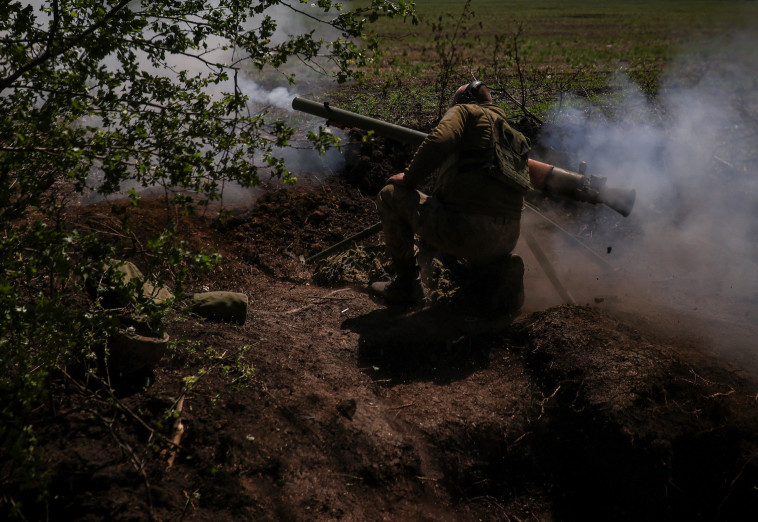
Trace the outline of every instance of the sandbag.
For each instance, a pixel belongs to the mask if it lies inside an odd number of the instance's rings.
[[[129,261],[124,261],[114,260],[109,263],[115,270],[123,275],[123,282],[127,284],[134,280],[143,281],[141,289],[141,294],[159,304],[175,297],[172,292],[167,286],[157,286],[151,282],[145,281],[144,275],[136,265]],[[123,291],[118,292],[113,289],[115,285],[105,276],[101,282],[89,282],[87,289],[93,299],[100,297],[105,308],[111,308],[126,307],[133,304],[130,300],[128,295]]]
[[[142,295],[153,300],[156,303],[161,303],[169,299],[173,299],[174,296],[170,289],[164,286],[157,286],[147,281],[142,284]],[[121,264],[116,260],[113,264],[117,264],[116,269],[124,275],[124,282],[128,283],[135,279],[144,280],[144,276],[137,266],[130,261],[126,261]]]
[[[244,324],[247,316],[248,298],[245,294],[233,292],[218,291],[213,292],[197,293],[193,295],[193,303],[191,306],[191,311],[203,317],[213,320],[228,322],[233,322],[239,324]]]

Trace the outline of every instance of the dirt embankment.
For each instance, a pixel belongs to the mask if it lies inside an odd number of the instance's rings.
[[[181,312],[168,325],[174,344],[147,387],[138,386],[113,399],[87,404],[74,390],[40,423],[40,448],[53,470],[50,504],[35,509],[33,499],[25,499],[29,519],[84,520],[402,520],[746,520],[758,510],[758,388],[752,372],[738,372],[691,339],[681,344],[629,313],[615,313],[604,299],[587,305],[542,306],[536,298],[537,269],[531,264],[527,289],[534,297],[524,313],[509,325],[491,323],[459,311],[430,308],[403,313],[385,309],[354,285],[323,288],[311,281],[312,268],[300,260],[378,220],[372,197],[384,177],[403,165],[378,168],[371,154],[392,157],[393,151],[370,148],[357,155],[347,175],[289,189],[272,189],[253,206],[222,222],[203,217],[182,217],[182,228],[193,245],[221,252],[225,259],[213,273],[195,275],[188,291],[227,290],[245,293],[251,300],[245,325],[218,324]],[[167,464],[175,418],[170,415],[189,375],[198,380],[185,396],[181,417],[185,431],[173,466]],[[165,217],[165,210],[148,202],[137,212],[145,231]],[[96,225],[111,215],[108,205],[83,208],[78,218]]]

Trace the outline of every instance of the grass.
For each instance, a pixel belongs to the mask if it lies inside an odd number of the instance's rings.
[[[655,1],[550,0],[516,1],[471,0],[469,18],[462,15],[466,3],[459,0],[417,1],[420,23],[416,26],[396,20],[380,20],[375,27],[384,44],[383,55],[363,82],[339,90],[334,97],[343,107],[408,125],[412,120],[426,121],[439,115],[438,97],[448,98],[457,85],[471,80],[474,75],[492,87],[506,91],[525,104],[536,118],[547,118],[549,108],[557,98],[567,93],[589,97],[608,91],[616,74],[622,71],[649,96],[654,97],[660,88],[662,76],[680,54],[705,52],[719,45],[721,37],[754,27],[758,17],[758,2],[673,0]],[[453,56],[445,66],[443,55]],[[503,102],[513,110],[516,104]],[[412,106],[416,114],[408,113]]]
[[[723,32],[743,28],[758,14],[758,4],[741,1],[651,1],[552,0],[509,2],[474,0],[471,4],[478,26],[467,34],[462,43],[482,43],[486,54],[487,45],[492,43],[496,34],[512,34],[519,24],[523,25],[523,47],[534,63],[560,67],[571,63],[607,69],[622,60],[631,63],[649,63],[670,57],[672,53]],[[379,33],[384,36],[390,53],[423,54],[423,48],[428,46],[428,24],[441,16],[460,14],[463,3],[459,0],[419,1],[417,6],[422,23],[416,28],[390,20],[378,26]]]

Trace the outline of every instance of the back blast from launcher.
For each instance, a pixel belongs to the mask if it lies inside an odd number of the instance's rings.
[[[534,160],[529,158],[528,163],[531,185],[537,190],[549,195],[556,195],[579,201],[595,204],[602,203],[626,217],[630,214],[634,204],[636,194],[634,190],[611,188],[605,186],[606,177],[588,176]],[[427,135],[425,133],[344,110],[332,107],[327,103],[321,103],[303,98],[297,97],[292,100],[292,109],[325,118],[337,124],[359,128],[389,138],[419,146]]]

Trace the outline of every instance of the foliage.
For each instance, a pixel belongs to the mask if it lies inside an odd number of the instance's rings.
[[[100,2],[48,0],[44,14],[34,13],[32,6],[13,2],[0,12],[0,32],[3,42],[0,67],[2,172],[3,218],[16,217],[64,174],[79,190],[91,182],[91,167],[98,167],[102,177],[97,189],[107,194],[117,191],[125,180],[134,179],[144,186],[177,186],[213,197],[222,181],[232,179],[248,187],[257,184],[259,168],[272,168],[275,175],[288,179],[290,174],[273,152],[275,144],[286,145],[293,131],[284,125],[267,126],[265,111],[251,114],[240,71],[244,62],[262,70],[266,65],[279,66],[294,58],[309,61],[324,53],[337,66],[335,74],[341,82],[355,75],[355,70],[368,62],[378,42],[363,35],[365,24],[381,14],[408,14],[409,5],[378,0],[356,13],[341,13],[341,6],[328,0],[318,2],[320,12],[339,11],[339,15],[321,20],[340,34],[332,41],[317,40],[312,31],[275,43],[276,22],[266,11],[280,5],[315,18],[302,9],[280,1],[250,2],[209,0],[146,2],[141,5],[122,0],[105,9]],[[366,48],[359,47],[360,38],[365,38]]]
[[[91,190],[108,196],[129,188],[133,205],[140,201],[135,188],[159,186],[178,204],[217,199],[224,182],[231,181],[250,187],[259,183],[262,169],[289,182],[295,180],[275,150],[287,145],[294,131],[283,122],[271,121],[265,106],[255,103],[247,93],[251,84],[244,71],[282,68],[291,60],[301,61],[342,82],[357,76],[360,68],[372,60],[379,43],[368,31],[368,24],[386,16],[414,17],[412,2],[379,0],[349,12],[332,0],[175,0],[149,1],[40,0],[0,2],[0,479],[4,492],[0,504],[14,501],[7,479],[23,469],[29,486],[42,478],[44,469],[34,466],[33,411],[48,398],[50,375],[71,375],[73,362],[82,376],[95,371],[95,350],[124,316],[141,318],[157,328],[171,303],[156,303],[140,292],[144,281],[160,285],[170,280],[181,296],[182,273],[191,268],[212,266],[215,257],[193,253],[173,239],[170,230],[137,249],[127,241],[105,241],[95,232],[79,230],[68,222],[66,206]],[[124,281],[112,260],[138,257],[146,268],[144,280]],[[310,22],[300,32],[278,28],[278,16]],[[311,140],[322,150],[337,141],[330,134],[311,133]],[[124,298],[115,307],[104,298],[114,292]],[[117,235],[129,237],[129,221],[125,218]],[[329,38],[317,36],[317,25],[331,30]],[[289,85],[296,81],[293,73],[282,73]]]
[[[476,21],[476,15],[471,6],[471,0],[466,0],[458,16],[451,13],[440,14],[436,22],[431,22],[431,31],[433,35],[433,48],[438,61],[436,69],[438,71],[435,85],[438,91],[437,110],[437,115],[440,119],[449,105],[450,97],[449,92],[452,85],[453,91],[459,85],[451,83],[461,76],[460,70],[464,65],[465,60],[473,60],[471,49],[478,43],[477,35],[471,36],[475,27],[481,28],[482,24]],[[474,80],[473,76],[468,81]]]

